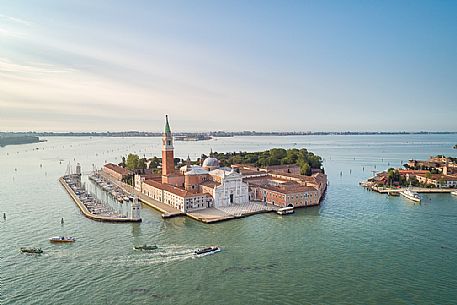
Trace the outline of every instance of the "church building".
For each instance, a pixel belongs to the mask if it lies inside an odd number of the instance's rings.
[[[189,156],[187,159],[186,165],[182,166],[179,171],[175,171],[173,138],[167,115],[162,139],[162,176],[149,179],[142,179],[138,176],[134,179],[139,185],[134,186],[144,194],[158,201],[170,205],[183,212],[190,212],[201,209],[212,207],[226,207],[235,204],[249,203],[249,195],[248,184],[244,182],[242,175],[231,168],[220,168],[219,161],[215,158],[209,157],[204,160],[201,166],[197,165],[192,165]]]

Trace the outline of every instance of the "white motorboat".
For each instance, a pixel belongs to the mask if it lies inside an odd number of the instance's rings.
[[[49,241],[53,243],[71,243],[76,241],[77,240],[73,237],[57,236],[49,238]]]
[[[415,202],[421,202],[421,198],[419,194],[416,192],[409,190],[411,189],[407,189],[405,190],[400,192],[400,195],[406,198]]]
[[[451,195],[457,196],[457,191],[453,191],[452,190]]]
[[[281,215],[285,215],[294,213],[294,208],[292,207],[283,207],[285,208],[281,208],[277,210],[277,214]]]

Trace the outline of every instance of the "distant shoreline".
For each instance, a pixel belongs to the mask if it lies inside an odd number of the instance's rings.
[[[35,143],[42,142],[46,140],[40,140],[38,136],[24,135],[11,135],[5,136],[2,134],[0,134],[0,147],[3,147],[9,145],[17,145]]]
[[[247,131],[236,132],[211,131],[213,132],[176,132],[174,136],[183,137],[222,137],[245,136],[291,136],[338,135],[344,136],[347,135],[414,135],[446,135],[457,134],[457,131],[448,131],[436,132],[430,131],[408,132],[353,132],[351,131],[339,132],[266,132]],[[129,131],[125,131],[121,132],[0,132],[0,137],[11,136],[23,136],[46,137],[62,136],[81,137],[159,137],[163,136],[161,132]]]

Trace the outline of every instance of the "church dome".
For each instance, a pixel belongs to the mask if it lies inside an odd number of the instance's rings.
[[[209,157],[207,158],[203,161],[203,163],[202,167],[219,167],[219,162],[217,158]]]

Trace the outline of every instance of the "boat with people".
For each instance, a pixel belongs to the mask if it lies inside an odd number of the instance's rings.
[[[143,244],[145,245],[134,246],[133,249],[136,250],[148,251],[155,250],[159,247],[155,245],[149,245]]]
[[[75,238],[70,236],[71,237],[60,236],[57,236],[49,238],[49,241],[52,243],[71,243],[76,241],[76,239]]]
[[[198,249],[194,251],[194,254],[198,256],[211,254],[216,253],[221,251],[221,249],[217,246],[210,246],[212,247],[201,248],[203,249]]]
[[[409,189],[404,190],[400,192],[400,195],[412,201],[421,203],[421,198],[419,194],[416,192],[415,192],[408,188]]]
[[[284,207],[279,209],[278,209],[276,213],[280,215],[282,215],[293,214],[294,212],[294,208],[292,207]]]
[[[43,252],[44,251],[40,248],[28,247],[21,247],[20,250],[22,253],[37,254],[42,254]]]

